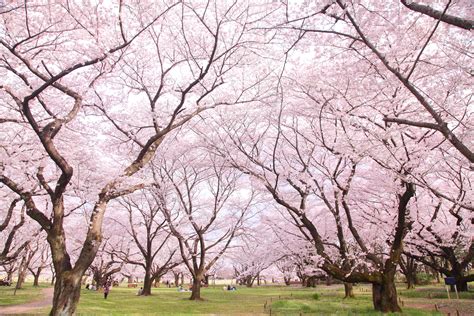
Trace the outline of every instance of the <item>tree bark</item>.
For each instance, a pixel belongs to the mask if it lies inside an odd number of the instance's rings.
[[[36,287],[40,286],[39,285],[39,280],[40,274],[42,269],[40,268],[38,268],[36,273],[34,275],[33,273],[34,279],[33,286]]]
[[[192,294],[191,295],[190,300],[202,300],[201,295],[201,278],[199,277],[195,277],[197,278],[193,278],[192,290]]]
[[[50,313],[51,316],[74,315],[80,296],[81,282],[81,275],[75,274],[69,271],[58,274],[57,275],[55,284],[53,300],[53,305],[52,309]]]
[[[176,288],[179,284],[180,278],[180,274],[178,273],[179,274],[174,274],[174,281]]]
[[[418,283],[417,280],[416,273],[414,274],[410,273],[406,275],[407,285],[407,289],[414,289],[416,284]]]
[[[306,287],[314,287],[312,288],[316,287],[316,277],[314,276],[309,276],[306,280]]]
[[[397,293],[394,281],[394,276],[392,275],[389,276],[385,275],[383,277],[382,283],[373,283],[372,286],[373,301],[374,309],[381,312],[385,313],[392,312],[401,312],[401,309],[398,304],[397,297]]]
[[[345,294],[344,298],[354,298],[353,285],[354,284],[350,283],[344,282],[344,286]]]
[[[146,267],[145,272],[144,283],[142,296],[147,296],[151,295],[152,280],[151,277],[151,271],[149,267]]]

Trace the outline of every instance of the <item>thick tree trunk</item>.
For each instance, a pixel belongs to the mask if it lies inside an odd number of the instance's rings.
[[[147,296],[151,295],[151,290],[152,284],[151,273],[149,268],[147,268],[145,269],[145,273],[144,282],[143,291],[142,295]]]
[[[250,275],[246,277],[245,280],[246,287],[250,287],[249,288],[253,286],[255,278],[256,277],[254,277]]]
[[[345,294],[344,298],[354,298],[353,285],[352,283],[346,283],[345,281],[344,286]]]
[[[316,287],[316,278],[315,276],[311,276],[307,278],[306,283],[306,287]]]
[[[381,284],[373,283],[372,287],[373,301],[374,309],[381,312],[385,313],[392,312],[401,312],[401,309],[398,304],[397,297],[397,293],[395,285],[393,276],[383,276],[383,280]]]
[[[418,283],[416,275],[416,273],[410,273],[406,275],[407,285],[407,289],[414,289],[416,284]]]
[[[289,277],[284,277],[284,281],[286,286],[289,286],[290,284],[291,278]]]
[[[50,313],[51,316],[68,315],[74,315],[80,296],[81,282],[81,275],[74,275],[69,271],[57,276],[55,284],[53,302],[53,307]]]
[[[201,278],[198,277],[193,279],[192,289],[192,293],[190,299],[191,300],[201,300]]]

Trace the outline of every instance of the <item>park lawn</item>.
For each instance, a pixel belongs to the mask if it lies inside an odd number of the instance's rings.
[[[315,289],[269,286],[263,286],[256,288],[240,288],[234,292],[223,291],[221,287],[202,288],[202,295],[205,301],[189,301],[190,292],[178,293],[175,288],[170,289],[166,288],[153,289],[153,295],[148,297],[140,297],[136,296],[137,289],[131,289],[120,287],[112,289],[107,300],[103,300],[102,293],[82,290],[80,303],[77,311],[79,315],[148,315],[152,314],[169,315],[203,314],[216,315],[259,315],[270,314],[270,308],[273,315],[297,315],[301,314],[324,315],[382,315],[373,311],[370,292],[367,287],[355,287],[356,299],[343,300],[343,288],[339,286],[319,286]],[[441,315],[435,313],[407,308],[404,309],[403,315]],[[315,300],[313,297],[314,293],[318,293],[319,299]]]
[[[42,284],[38,287],[34,287],[29,283],[25,283],[22,289],[18,289],[15,296],[14,294],[15,286],[6,287],[8,286],[0,286],[0,306],[4,306],[21,304],[41,299],[42,296],[41,291],[42,288],[51,287],[47,284]]]

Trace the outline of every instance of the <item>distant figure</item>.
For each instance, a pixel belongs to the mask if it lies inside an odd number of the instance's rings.
[[[179,292],[184,292],[185,291],[182,286],[179,286],[178,291]]]
[[[108,293],[109,295],[110,288],[110,284],[108,283],[107,282],[104,286],[104,299],[107,299]]]
[[[227,290],[227,286],[223,286],[223,290],[226,291]]]
[[[91,284],[93,285],[90,285],[89,289],[93,291],[96,291],[96,287],[95,284]]]
[[[90,288],[90,284],[88,283],[87,282],[85,289],[89,290]]]
[[[143,295],[143,287],[142,287],[138,290],[137,295],[138,296],[139,296]]]
[[[228,285],[227,288],[228,291],[231,291],[232,289],[231,285]]]

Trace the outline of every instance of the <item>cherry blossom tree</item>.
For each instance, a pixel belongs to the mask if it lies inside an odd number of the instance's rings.
[[[141,190],[133,194],[118,201],[125,210],[128,223],[119,225],[127,232],[133,242],[133,247],[138,249],[137,254],[131,253],[131,247],[127,247],[126,251],[122,249],[115,249],[114,252],[125,263],[140,266],[145,270],[144,283],[142,295],[146,296],[151,295],[151,288],[154,283],[159,281],[168,271],[182,262],[175,257],[176,251],[175,245],[171,243],[171,234],[166,229],[166,221],[163,216],[158,204],[150,193],[145,190]]]
[[[222,256],[234,240],[239,237],[243,229],[247,215],[252,205],[254,197],[252,193],[246,192],[239,181],[240,176],[217,158],[199,152],[195,153],[188,153],[187,157],[161,163],[163,167],[156,171],[156,196],[171,233],[177,240],[182,259],[193,279],[191,300],[201,300],[201,286],[211,268]],[[168,187],[174,188],[170,193],[164,190]],[[242,197],[245,193],[249,194],[248,198]],[[202,161],[193,164],[192,161]]]

